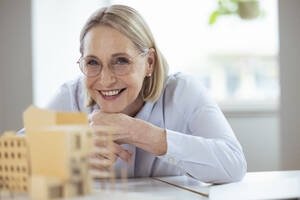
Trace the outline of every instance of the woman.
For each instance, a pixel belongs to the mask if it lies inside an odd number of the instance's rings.
[[[116,138],[112,149],[114,158],[99,154],[99,158],[112,159],[115,163],[116,173],[120,175],[120,168],[127,165],[129,177],[179,175],[184,174],[205,182],[222,183],[241,180],[246,172],[246,162],[240,145],[218,106],[212,101],[197,79],[178,73],[167,77],[168,69],[167,62],[156,46],[150,30],[140,15],[132,8],[120,5],[114,5],[97,10],[88,20],[82,30],[80,38],[80,47],[81,57],[78,62],[84,76],[63,85],[47,107],[52,110],[63,111],[81,111],[89,113],[90,126],[99,126],[103,125],[113,127],[111,134]],[[95,141],[96,146],[104,146],[99,141]]]

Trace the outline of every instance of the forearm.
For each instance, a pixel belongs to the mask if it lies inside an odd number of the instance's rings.
[[[219,138],[205,138],[197,136],[193,136],[173,131],[167,130],[168,151],[165,156],[160,156],[160,158],[171,164],[174,164],[187,174],[204,182],[221,183],[237,181],[241,179],[246,172],[246,163],[241,149],[232,141]]]
[[[164,155],[167,151],[167,145],[166,134],[165,130],[161,128],[139,119],[135,119],[136,121],[136,125],[132,133],[131,132],[132,138],[132,145],[136,146],[155,155],[156,156]]]

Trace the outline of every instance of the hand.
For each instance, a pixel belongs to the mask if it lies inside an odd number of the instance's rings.
[[[130,164],[132,162],[132,158],[133,152],[124,149],[118,144],[112,141],[107,141],[107,136],[101,137],[95,135],[94,138],[95,149],[91,157],[90,162],[90,167],[94,169],[104,170],[109,168],[114,164],[118,157],[119,157],[126,162]]]
[[[121,113],[104,113],[99,110],[95,110],[89,117],[90,125],[101,131],[102,128],[104,132],[111,134],[115,143],[120,144],[131,144],[154,154],[155,155],[161,155],[165,154],[167,150],[166,133],[164,130],[149,123],[142,120],[136,119]]]
[[[114,142],[115,141],[119,144],[132,144],[133,140],[133,136],[134,130],[132,129],[135,123],[135,119],[124,114],[120,113],[106,113],[102,112],[99,110],[94,110],[89,116],[89,118],[90,126],[94,127],[96,131],[100,134],[111,134],[113,138]]]

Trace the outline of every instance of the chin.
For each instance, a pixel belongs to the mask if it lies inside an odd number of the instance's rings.
[[[101,104],[98,104],[101,110],[102,111],[108,113],[121,113],[125,108],[119,106],[115,106],[111,105],[112,106],[108,106],[102,105],[101,107]]]
[[[100,110],[106,113],[121,113],[122,111],[123,110],[115,109],[102,109]]]

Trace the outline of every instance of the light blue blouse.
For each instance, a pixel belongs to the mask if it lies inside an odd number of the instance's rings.
[[[210,97],[197,78],[179,73],[168,76],[164,89],[159,99],[155,103],[146,102],[136,117],[167,130],[167,153],[162,156],[157,156],[128,144],[122,145],[124,148],[134,152],[133,162],[129,165],[118,157],[115,167],[117,176],[120,176],[120,168],[127,167],[129,177],[160,176],[180,175],[184,174],[195,178],[204,182],[221,183],[231,182],[240,180],[245,175],[247,168],[246,161],[242,149],[231,128],[217,105]],[[63,84],[54,97],[47,106],[48,109],[59,111],[81,111],[89,114],[95,109],[99,109],[98,105],[88,108],[84,107],[84,77],[81,76],[74,80]]]

